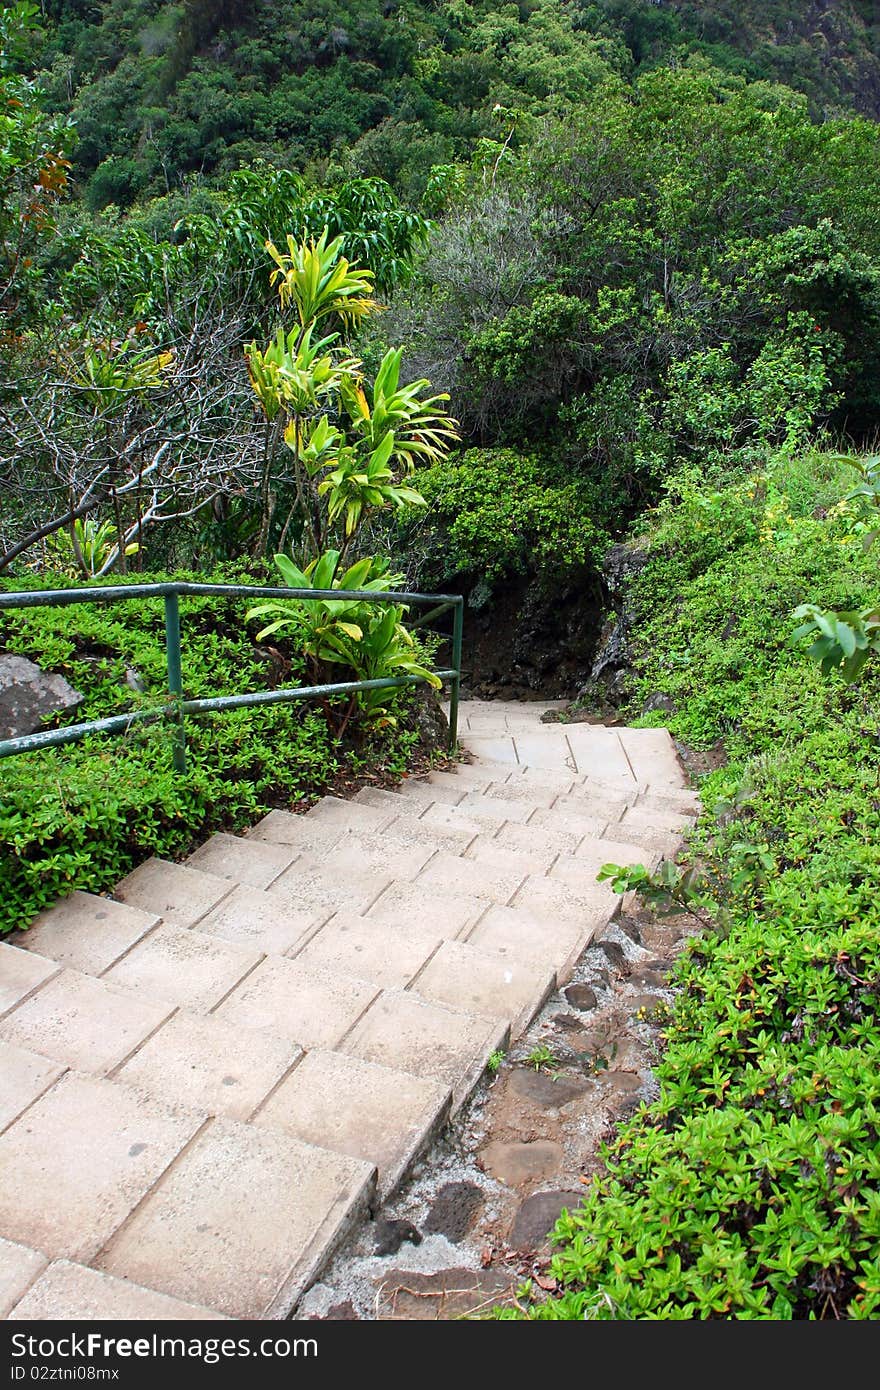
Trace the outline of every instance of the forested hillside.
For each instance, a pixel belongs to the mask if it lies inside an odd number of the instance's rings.
[[[652,68],[700,54],[724,71],[756,80],[782,81],[807,95],[814,116],[851,111],[880,115],[880,23],[872,0],[777,1],[687,0],[532,0],[502,5],[473,0],[444,4],[423,0],[217,0],[103,0],[47,0],[45,44],[39,56],[50,106],[74,118],[79,134],[76,164],[90,206],[127,205],[138,195],[166,192],[187,178],[223,173],[258,157],[280,162],[319,178],[378,174],[409,198],[423,194],[432,166],[469,157],[480,140],[503,139],[511,122],[576,104],[604,78],[629,80]]]

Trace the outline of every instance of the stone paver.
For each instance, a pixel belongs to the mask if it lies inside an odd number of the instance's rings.
[[[460,730],[468,761],[457,769],[406,778],[396,790],[367,786],[352,800],[324,796],[305,815],[273,810],[244,836],[213,834],[183,865],[152,858],[129,875],[110,898],[77,892],[39,916],[30,933],[0,945],[0,1315],[19,1320],[286,1318],[352,1227],[402,1182],[425,1148],[484,1076],[488,1057],[519,1034],[595,937],[617,971],[625,955],[606,931],[621,902],[595,875],[604,862],[651,862],[674,851],[700,808],[667,733],[540,719],[545,704],[463,702]],[[525,1132],[485,1150],[486,1170],[544,1187],[558,1172],[561,1150]],[[537,1192],[519,1239],[538,1240],[566,1192]],[[522,1069],[521,1084],[546,1089],[538,1109],[565,1103],[551,1079]],[[618,1057],[616,1072],[582,1086],[640,1087],[640,1078]],[[596,994],[579,985],[568,1006],[582,1009],[583,1037]],[[436,1275],[445,1300],[459,1270]]]
[[[420,887],[431,887],[442,892],[454,884],[456,892],[502,904],[508,903],[527,876],[526,869],[512,857],[505,859],[502,851],[495,858],[465,858],[440,851],[420,874],[415,884]]]
[[[446,941],[426,964],[410,986],[411,992],[429,1001],[464,1010],[469,1013],[509,1021],[513,1036],[522,1032],[545,1002],[555,986],[555,971],[546,966],[515,960],[510,953],[492,953],[470,942]]]
[[[55,1257],[88,1262],[155,1182],[203,1122],[201,1115],[171,1109],[107,1079],[68,1073],[0,1136],[0,1231],[7,1238]]]
[[[103,977],[110,983],[146,996],[195,1011],[205,1012],[214,1007],[261,960],[261,953],[231,944],[198,931],[162,924]]]
[[[297,851],[288,846],[259,841],[252,841],[231,835],[219,833],[214,835],[188,858],[187,863],[193,867],[217,876],[232,879],[239,883],[262,889],[267,888],[295,859]]]
[[[556,970],[558,983],[562,983],[569,977],[576,961],[604,920],[595,916],[585,921],[552,915],[542,916],[517,908],[491,907],[466,939],[472,944],[488,950],[510,952],[515,959],[531,963],[545,961]]]
[[[6,1041],[0,1040],[0,1132],[4,1129],[55,1082],[65,1069],[63,1065]]]
[[[422,885],[418,883],[392,883],[365,915],[381,920],[390,925],[406,925],[416,922],[438,932],[444,938],[461,934],[474,925],[489,905],[489,901],[469,894],[443,890],[439,895],[434,885]]]
[[[246,885],[239,885],[199,922],[198,931],[234,944],[267,954],[284,954],[296,950],[329,916],[329,908],[297,907],[292,903],[288,892],[255,889]]]
[[[0,1236],[0,1319],[5,1318],[24,1295],[46,1266],[47,1262],[46,1257],[40,1253],[4,1239]]]
[[[296,958],[303,966],[351,974],[372,982],[382,988],[402,988],[411,980],[440,945],[442,934],[429,924],[414,922],[396,924],[392,931],[383,919],[340,912],[328,921],[297,954]]]
[[[178,1103],[213,1115],[222,1114],[232,1119],[246,1120],[299,1058],[300,1050],[288,1041],[273,1037],[265,1031],[253,1032],[244,1042],[241,1031],[218,1017],[177,1012],[118,1070],[119,1079],[171,1104]]]
[[[372,1164],[311,1146],[271,1128],[213,1119],[102,1252],[96,1266],[112,1274],[187,1301],[200,1302],[236,1318],[277,1318],[286,1316],[335,1243],[365,1211],[375,1186],[375,1170]]]
[[[380,1194],[385,1198],[395,1189],[404,1173],[439,1131],[449,1112],[452,1092],[445,1084],[341,1054],[316,1050],[309,1053],[256,1114],[255,1123],[279,1127],[310,1143],[368,1161],[377,1167]],[[328,1095],[334,1098],[333,1106],[327,1104]]]
[[[453,1109],[458,1108],[474,1087],[491,1052],[505,1047],[509,1038],[509,1025],[425,1002],[412,994],[386,991],[375,1001],[338,1050],[377,1064],[439,1081],[453,1088]]]
[[[117,886],[116,895],[120,901],[158,915],[166,921],[182,927],[192,926],[224,897],[233,887],[229,880],[183,865],[176,864],[153,857],[137,868]]]
[[[66,969],[0,1022],[0,1037],[20,1047],[30,1049],[63,1065],[85,1072],[105,1073],[114,1068],[160,1025],[170,1012],[168,1005],[141,995],[134,996],[99,979]]]
[[[375,998],[378,988],[375,984],[319,967],[307,966],[299,961],[269,957],[225,1000],[215,1015],[235,1028],[250,1030],[268,1029],[275,1035],[306,1048],[319,1047],[332,1048],[337,1045]]]
[[[103,897],[77,891],[39,915],[28,930],[21,944],[26,950],[33,950],[57,962],[88,973],[99,974],[107,969],[150,930],[156,925],[159,919],[156,915]]]
[[[102,1320],[125,1321],[227,1320],[224,1315],[206,1307],[185,1302],[73,1262],[60,1260],[51,1264],[16,1305],[9,1315],[9,1320],[42,1321],[83,1321]]]
[[[13,1008],[47,981],[59,968],[57,963],[30,952],[26,952],[4,943],[0,943],[0,1016]]]

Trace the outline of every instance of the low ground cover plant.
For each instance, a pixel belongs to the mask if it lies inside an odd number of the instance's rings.
[[[667,873],[667,887],[678,893],[690,868],[705,926],[679,959],[677,997],[656,1071],[662,1092],[621,1130],[578,1210],[562,1215],[553,1269],[563,1292],[526,1310],[541,1319],[768,1319],[877,1318],[880,1300],[880,676],[869,662],[858,685],[847,684],[838,671],[825,678],[793,638],[793,609],[808,601],[832,610],[859,609],[877,592],[876,558],[861,545],[851,511],[837,504],[847,486],[836,465],[818,455],[776,461],[764,472],[711,488],[689,483],[655,515],[649,557],[632,594],[640,620],[633,708],[658,689],[674,700],[675,713],[649,716],[694,749],[713,749],[722,765],[702,780],[705,813],[678,875]]]

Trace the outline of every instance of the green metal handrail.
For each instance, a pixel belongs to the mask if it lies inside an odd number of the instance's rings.
[[[459,595],[428,595],[420,593],[299,589],[252,585],[211,584],[171,581],[157,583],[98,586],[80,589],[50,589],[0,593],[0,610],[43,606],[60,607],[80,603],[124,601],[161,596],[164,600],[166,664],[169,704],[160,709],[140,710],[0,741],[0,758],[78,741],[92,733],[125,734],[134,723],[165,719],[174,722],[173,766],[178,773],[186,770],[185,715],[257,706],[376,689],[393,689],[424,682],[422,676],[405,676],[297,687],[239,695],[184,700],[179,597],[212,595],[284,598],[310,600],[341,597],[380,604],[395,603],[431,608],[414,627],[453,609],[452,666],[432,672],[441,679],[450,681],[450,752],[456,748],[461,669],[463,598]]]

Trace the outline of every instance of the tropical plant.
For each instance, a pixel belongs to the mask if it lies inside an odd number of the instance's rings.
[[[74,520],[69,530],[59,530],[47,539],[47,548],[52,558],[52,565],[64,573],[71,575],[81,574],[91,578],[102,576],[110,569],[121,552],[116,527],[108,520],[100,521],[91,516]],[[131,542],[121,547],[125,556],[134,556],[141,548],[137,542]]]
[[[246,620],[267,617],[272,620],[256,634],[259,642],[281,631],[293,635],[315,681],[327,680],[327,665],[347,667],[354,680],[365,681],[415,677],[438,689],[442,681],[421,661],[414,639],[402,623],[406,607],[393,601],[371,602],[356,595],[388,592],[401,576],[388,573],[387,561],[367,556],[340,572],[341,552],[330,549],[301,571],[287,555],[276,555],[275,562],[286,584],[293,589],[322,591],[321,597],[265,601],[247,610]],[[387,705],[388,687],[354,692],[341,721],[335,720],[331,704],[324,707],[339,737],[357,708],[365,721],[377,727],[393,726],[396,722]],[[339,598],[326,596],[329,591],[339,592]]]
[[[445,394],[430,394],[426,379],[401,385],[402,349],[386,350],[372,385],[365,379],[360,363],[348,350],[341,333],[377,309],[371,270],[352,265],[344,255],[341,235],[329,240],[326,229],[319,238],[298,243],[288,236],[286,254],[269,242],[266,247],[275,264],[270,278],[278,293],[281,310],[293,312],[297,325],[288,330],[282,325],[264,350],[253,341],[245,348],[251,383],[269,426],[282,436],[293,462],[292,497],[279,537],[282,550],[292,535],[298,560],[303,566],[323,555],[338,534],[340,556],[345,554],[363,523],[376,509],[423,505],[420,493],[406,482],[417,462],[432,463],[443,459],[456,435],[456,423],[444,410]],[[273,450],[267,447],[262,486],[264,543],[267,539],[278,493],[273,484]],[[316,338],[318,325],[332,330]]]

